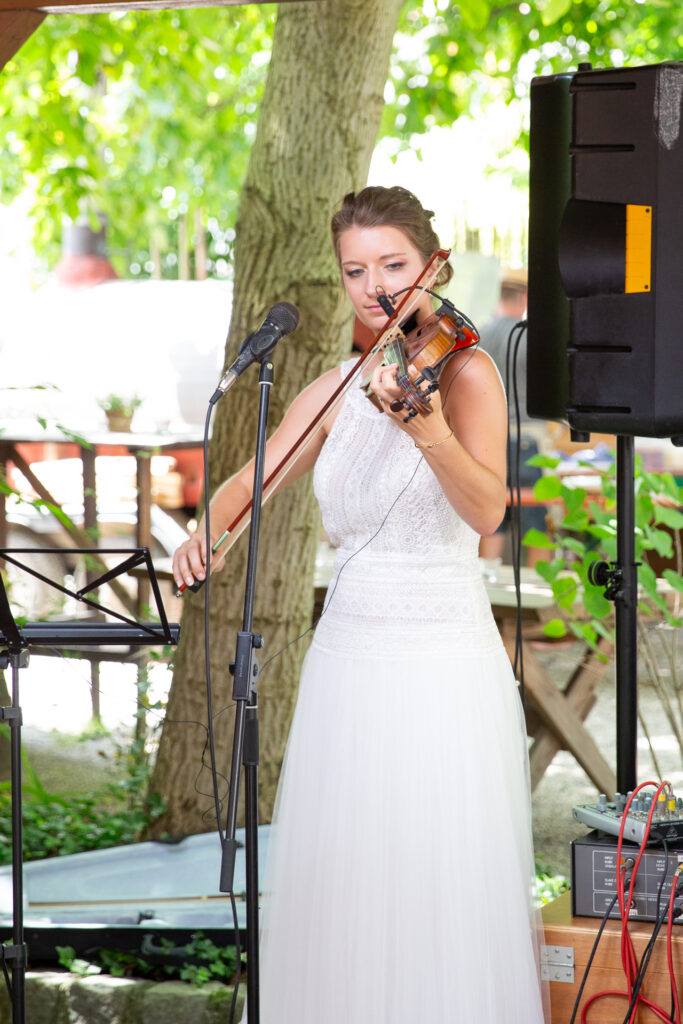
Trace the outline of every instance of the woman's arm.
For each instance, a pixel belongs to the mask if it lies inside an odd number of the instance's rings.
[[[335,368],[322,375],[297,396],[288,409],[281,423],[267,442],[265,460],[264,479],[267,479],[285,457],[315,416],[329,399],[340,382],[339,368]],[[252,498],[254,458],[219,487],[210,502],[211,522],[211,544],[215,542]],[[192,585],[195,581],[206,579],[206,551],[204,517],[202,517],[196,532],[177,549],[173,557],[173,573],[176,584]],[[333,410],[317,430],[276,488],[276,493],[303,475],[313,467],[334,419],[336,410]]]
[[[462,518],[479,534],[488,535],[494,533],[504,516],[506,500],[506,461],[507,407],[502,385],[492,360],[485,352],[464,350],[451,358],[440,375],[440,389],[432,395],[432,415],[417,416],[404,423],[404,413],[395,414],[388,411],[388,403],[400,394],[392,380],[396,369],[378,368],[373,375],[372,389],[385,401],[385,410],[415,442],[437,477],[449,502]]]

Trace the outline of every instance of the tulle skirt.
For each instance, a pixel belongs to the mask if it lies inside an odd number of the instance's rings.
[[[526,741],[520,702],[509,662],[492,622],[485,653],[479,644],[418,642],[372,650],[360,629],[355,652],[346,642],[343,653],[328,648],[322,622],[307,656],[279,789],[263,889],[260,992],[262,1024],[541,1024],[543,1016],[536,956],[536,924],[529,897],[533,868]]]

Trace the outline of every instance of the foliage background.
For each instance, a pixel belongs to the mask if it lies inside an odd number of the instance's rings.
[[[46,269],[58,260],[63,219],[107,217],[110,256],[120,276],[230,276],[236,207],[254,136],[271,48],[277,5],[249,4],[237,7],[149,12],[49,16],[6,67],[0,97],[0,125],[5,144],[0,151],[0,202],[10,203],[28,187],[31,193],[34,245]],[[532,76],[566,71],[589,59],[596,66],[649,63],[680,57],[683,32],[673,5],[622,0],[556,0],[494,4],[485,0],[407,0],[403,5],[389,70],[380,136],[393,141],[392,152],[419,147],[424,133],[437,126],[451,126],[459,117],[482,118],[493,101],[526,101]],[[516,145],[526,146],[523,120]],[[510,185],[524,189],[527,181],[517,176]]]

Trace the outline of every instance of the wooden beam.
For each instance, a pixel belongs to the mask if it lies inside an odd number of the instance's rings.
[[[40,12],[43,16],[48,13],[101,13],[113,10],[146,10],[179,9],[198,7],[241,6],[252,3],[266,3],[272,0],[48,0],[47,4],[45,0],[0,0],[0,12],[19,14],[23,12]],[[279,0],[279,2],[295,2],[295,0]],[[308,0],[308,2],[321,2],[321,0]]]
[[[36,10],[7,10],[0,7],[0,69],[2,69],[42,22],[45,16],[44,12]]]

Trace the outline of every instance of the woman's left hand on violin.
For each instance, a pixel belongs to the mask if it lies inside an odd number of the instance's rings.
[[[383,412],[387,415],[419,445],[425,445],[440,439],[449,428],[443,414],[442,401],[439,389],[430,394],[431,415],[418,415],[408,418],[408,410],[402,407],[397,411],[391,410],[391,403],[402,399],[405,393],[396,381],[398,365],[394,363],[375,367],[369,386],[380,402]],[[412,365],[407,368],[412,381],[419,377],[419,371]]]

